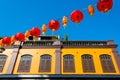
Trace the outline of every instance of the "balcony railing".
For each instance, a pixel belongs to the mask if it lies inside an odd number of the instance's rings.
[[[94,46],[107,45],[107,41],[62,41],[63,46]]]
[[[52,46],[53,42],[54,41],[25,41],[23,44],[23,46]]]
[[[107,45],[107,41],[60,41],[60,45],[65,46],[100,46]],[[44,41],[25,41],[23,44],[23,46],[53,46],[54,42],[57,42],[52,40],[51,41],[49,40],[50,41],[46,40]]]

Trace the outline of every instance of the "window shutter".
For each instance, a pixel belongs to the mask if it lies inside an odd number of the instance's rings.
[[[104,72],[116,72],[114,66],[110,55],[107,55],[103,54],[105,55],[100,55],[100,59],[103,71]]]
[[[51,56],[46,54],[47,55],[43,55],[40,57],[40,61],[39,72],[51,72]]]
[[[66,55],[62,58],[64,58],[63,61],[63,71],[66,72],[75,72],[75,70],[74,57],[71,55]]]
[[[7,56],[5,55],[0,55],[0,72],[2,72],[5,64],[6,62],[6,60]]]
[[[83,55],[82,56],[82,62],[83,72],[95,72],[95,69],[92,56],[87,54]]]
[[[21,58],[18,69],[18,72],[30,72],[31,63],[32,59],[32,56],[30,55],[23,55]]]

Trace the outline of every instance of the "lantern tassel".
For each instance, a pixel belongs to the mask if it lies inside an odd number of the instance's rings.
[[[52,37],[54,34],[55,29],[52,29]]]
[[[46,33],[44,32],[41,33],[44,35],[46,35]]]
[[[64,26],[64,29],[66,29],[66,26]]]
[[[54,35],[54,31],[52,31],[52,37]]]

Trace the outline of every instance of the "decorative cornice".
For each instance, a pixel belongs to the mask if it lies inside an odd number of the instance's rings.
[[[22,45],[24,46],[7,46],[3,48],[8,49],[19,48],[26,49],[30,49],[43,48],[61,48],[59,47],[64,48],[117,48],[118,45],[89,45],[81,46],[83,45],[79,46],[70,46],[58,45],[44,46],[38,46],[40,45],[36,46],[26,46]]]
[[[61,48],[117,48],[118,45],[98,45],[100,46],[96,45],[92,45],[88,46],[64,46]]]
[[[60,48],[58,47],[67,48],[117,48],[118,45],[114,44],[114,42],[112,40],[108,41],[110,40],[106,41],[68,41],[60,40],[62,41],[58,40],[42,40],[40,41],[26,41],[19,45],[6,46],[4,47],[5,49],[20,48],[27,48],[25,49],[31,48],[29,49],[33,48],[31,49],[40,48],[58,48],[56,47]]]

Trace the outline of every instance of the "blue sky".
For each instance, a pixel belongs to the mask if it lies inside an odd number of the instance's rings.
[[[102,13],[98,11],[96,7],[95,8],[95,13],[93,17],[89,16],[87,12],[87,10],[83,10],[83,9],[87,8],[88,5],[92,4],[96,4],[98,0],[57,0],[0,0],[0,28],[1,26],[0,32],[0,36],[10,36],[14,35],[18,32],[20,32],[24,33],[25,31],[30,29],[35,26],[41,28],[41,25],[45,23],[46,24],[51,20],[61,18],[66,15],[70,15],[70,13],[74,10],[82,10],[83,14],[84,14],[84,18],[83,21],[78,24],[73,23],[68,16],[69,19],[68,24],[65,30],[64,29],[61,23],[61,20],[59,20],[61,27],[60,25],[60,29],[55,32],[54,35],[58,35],[63,36],[68,33],[70,41],[71,40],[115,40],[115,43],[119,45],[120,45],[120,36],[119,38],[120,32],[120,0],[113,0],[114,4],[113,3],[113,8],[107,13]],[[51,35],[52,33],[48,28],[46,35]],[[118,47],[118,48],[120,52],[120,47]]]

